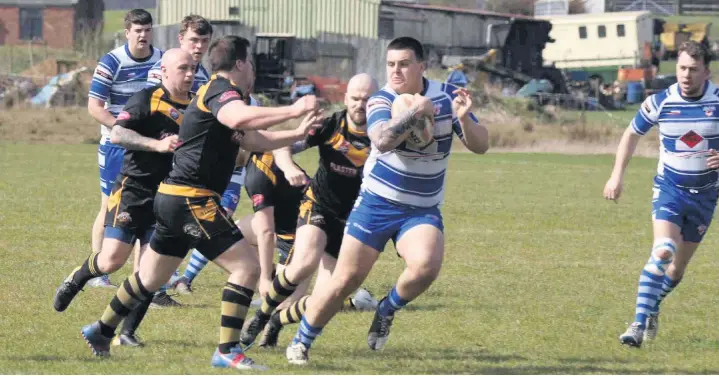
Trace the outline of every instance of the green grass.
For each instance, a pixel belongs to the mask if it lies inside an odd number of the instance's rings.
[[[581,373],[719,373],[716,278],[718,241],[715,230],[710,232],[681,286],[664,302],[659,339],[639,350],[620,347],[616,339],[632,316],[638,276],[651,244],[650,215],[651,181],[656,161],[635,157],[628,171],[625,196],[616,204],[602,200],[601,192],[614,158],[607,156],[569,156],[545,154],[491,154],[484,156],[456,153],[450,163],[447,198],[443,211],[446,227],[446,257],[442,274],[430,290],[397,315],[390,340],[384,352],[372,353],[364,342],[372,313],[344,313],[336,316],[312,349],[310,367],[288,367],[283,350],[297,327],[282,331],[278,350],[251,350],[251,355],[271,368],[270,373],[397,374],[430,373],[574,374]],[[157,374],[237,374],[208,367],[218,334],[220,290],[225,278],[213,265],[197,279],[195,295],[180,298],[187,308],[150,311],[140,333],[148,345],[143,349],[115,349],[109,360],[94,359],[78,334],[81,326],[98,318],[115,291],[87,288],[66,312],[59,314],[52,309],[52,297],[59,282],[88,255],[90,227],[99,202],[95,145],[20,145],[0,144],[0,257],[3,261],[0,295],[0,369],[4,373]],[[376,294],[387,293],[404,267],[389,246],[364,285]],[[298,160],[311,171],[317,166],[312,152]],[[119,283],[130,270],[125,268],[111,278]],[[247,197],[240,202],[240,214],[248,213]]]

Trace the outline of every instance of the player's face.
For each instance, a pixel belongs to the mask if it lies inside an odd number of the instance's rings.
[[[686,52],[682,52],[678,58],[676,66],[676,74],[682,95],[689,97],[695,97],[701,95],[706,80],[709,79],[710,73],[708,68],[701,59],[695,59],[690,56]]]
[[[190,29],[185,32],[184,34],[179,36],[180,48],[185,51],[191,54],[192,58],[196,63],[200,62],[204,55],[208,50],[211,38],[211,34],[205,35],[198,35],[195,31]]]
[[[170,62],[167,66],[163,66],[164,74],[163,83],[169,87],[176,88],[184,92],[188,92],[192,86],[194,79],[196,63],[195,63],[193,58],[189,55],[184,55],[186,56],[179,57],[175,60]]]
[[[401,50],[387,50],[387,57],[386,66],[387,82],[391,88],[400,94],[408,93],[413,94],[421,92],[422,88],[422,78],[424,70],[424,63],[417,60],[414,52],[410,49],[403,49]]]
[[[138,50],[144,50],[149,49],[153,37],[152,30],[152,24],[143,25],[135,24],[131,24],[130,29],[125,29],[125,35],[131,49]]]
[[[249,95],[249,94],[253,88],[255,79],[254,64],[252,60],[248,57],[246,61],[238,60],[236,63],[236,68],[232,76],[233,81],[238,85],[241,90],[245,95]]]
[[[367,102],[372,93],[372,89],[370,84],[358,85],[348,87],[347,93],[345,95],[345,104],[349,115],[354,124],[362,126],[365,125],[367,120],[366,115],[366,108]]]

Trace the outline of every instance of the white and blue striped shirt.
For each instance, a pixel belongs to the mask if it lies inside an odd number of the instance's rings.
[[[695,191],[705,191],[719,187],[717,170],[707,168],[707,160],[710,149],[719,150],[719,88],[707,80],[702,97],[698,99],[689,99],[682,97],[678,84],[674,84],[666,90],[648,97],[631,123],[632,130],[639,135],[645,135],[653,126],[657,126],[660,140],[660,155],[657,172],[657,179],[675,187]]]
[[[456,95],[452,94],[458,87],[436,81],[424,79],[424,90],[422,94],[432,100],[435,110],[434,143],[422,150],[414,150],[405,143],[400,144],[396,149],[382,153],[373,144],[369,156],[365,164],[362,189],[396,203],[420,207],[430,207],[439,205],[443,200],[445,185],[445,177],[452,141],[453,133],[463,138],[460,124],[452,109],[452,101]],[[368,131],[390,120],[392,103],[398,94],[387,85],[370,97],[367,105],[368,117]],[[476,122],[476,117],[471,116]]]
[[[148,71],[155,63],[161,59],[162,51],[152,46],[152,55],[142,59],[136,59],[131,56],[128,45],[126,44],[104,55],[99,61],[94,73],[89,92],[89,97],[105,101],[108,112],[116,117],[120,112],[130,97],[147,86]],[[101,124],[102,144],[109,142],[110,129]]]
[[[194,94],[198,91],[200,87],[209,81],[210,75],[206,69],[200,64],[198,64],[195,71],[195,75],[192,87],[191,86],[190,92]],[[157,61],[150,70],[148,74],[148,78],[147,82],[148,86],[154,86],[161,83],[162,77],[161,65],[161,61]]]

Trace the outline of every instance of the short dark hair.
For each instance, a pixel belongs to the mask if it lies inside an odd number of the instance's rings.
[[[153,23],[152,15],[144,9],[133,9],[126,13],[124,20],[124,25],[126,30],[129,30],[133,24],[140,25],[152,25]]]
[[[208,20],[203,17],[195,14],[191,14],[185,17],[184,17],[180,24],[181,26],[179,34],[183,35],[189,30],[193,31],[199,35],[212,35],[213,31],[212,26]]]
[[[417,60],[421,62],[424,61],[424,53],[422,45],[417,39],[410,37],[405,36],[399,37],[391,41],[387,47],[387,50],[403,50],[408,49],[413,51],[415,55]]]
[[[705,44],[699,43],[695,41],[686,41],[681,44],[678,50],[677,57],[683,52],[687,53],[691,57],[696,60],[702,60],[704,64],[707,68],[709,67],[712,59],[712,54],[709,50]]]
[[[216,40],[210,45],[208,54],[212,72],[221,71],[230,71],[234,67],[237,60],[246,61],[248,56],[248,47],[250,46],[250,42],[245,38],[233,35],[228,35]]]

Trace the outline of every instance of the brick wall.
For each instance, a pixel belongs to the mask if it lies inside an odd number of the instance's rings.
[[[51,48],[71,48],[74,42],[73,38],[74,18],[74,8],[45,8],[43,14],[43,41]],[[20,28],[19,23],[19,9],[16,7],[0,6],[0,41],[0,45],[14,45],[28,43],[19,39]]]
[[[74,43],[73,37],[74,19],[74,8],[47,8],[44,10],[43,27],[43,36],[49,47],[58,49],[67,48],[72,48]]]

